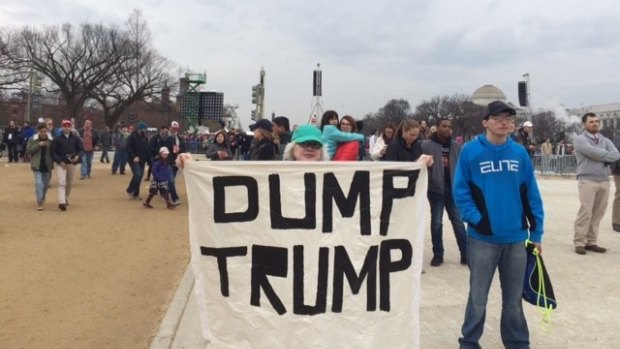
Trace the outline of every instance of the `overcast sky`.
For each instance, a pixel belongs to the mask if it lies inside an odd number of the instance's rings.
[[[295,122],[306,122],[312,107],[312,72],[320,61],[323,74],[323,107],[360,118],[367,113],[375,112],[393,98],[406,98],[413,107],[437,95],[470,94],[483,84],[492,84],[504,91],[509,101],[518,104],[517,83],[528,72],[530,76],[531,103],[534,108],[574,107],[620,102],[620,23],[620,6],[613,0],[542,0],[501,1],[486,0],[468,1],[432,0],[352,1],[316,0],[312,1],[278,0],[239,1],[225,0],[19,0],[0,0],[0,24],[13,26],[92,22],[123,25],[133,9],[140,9],[150,28],[154,46],[166,57],[185,70],[207,73],[207,84],[204,89],[224,92],[226,104],[239,104],[238,113],[244,125],[248,124],[251,105],[251,86],[258,82],[261,66],[266,70],[266,114],[287,115]]]

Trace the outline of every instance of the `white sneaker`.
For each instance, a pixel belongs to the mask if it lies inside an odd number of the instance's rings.
[[[172,204],[175,206],[177,206],[181,204],[180,200],[177,199],[177,200],[172,201]]]

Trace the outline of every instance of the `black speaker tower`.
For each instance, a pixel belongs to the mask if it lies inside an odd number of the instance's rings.
[[[519,105],[523,107],[528,106],[527,84],[527,82],[525,81],[519,81],[518,84],[518,89]]]

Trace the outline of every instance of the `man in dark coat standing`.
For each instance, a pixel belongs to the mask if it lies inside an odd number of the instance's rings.
[[[127,140],[126,151],[128,156],[128,160],[132,173],[132,177],[126,190],[127,195],[130,199],[137,200],[141,200],[139,195],[140,191],[140,185],[144,171],[145,165],[147,160],[150,155],[149,144],[148,138],[146,133],[148,125],[143,122],[139,122],[136,130],[130,134]]]

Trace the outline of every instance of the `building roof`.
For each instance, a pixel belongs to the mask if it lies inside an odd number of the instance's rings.
[[[472,94],[471,99],[473,103],[480,105],[487,106],[490,102],[500,100],[506,102],[506,97],[502,91],[498,88],[492,85],[488,84],[479,88]]]

